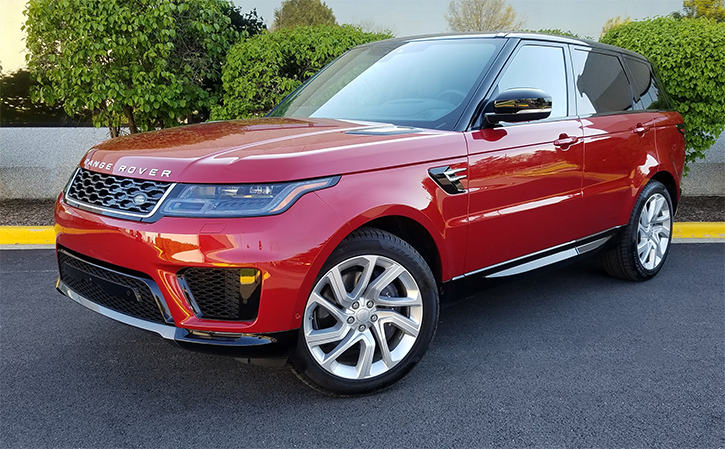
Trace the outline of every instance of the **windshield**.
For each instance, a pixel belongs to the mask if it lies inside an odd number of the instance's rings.
[[[280,104],[270,115],[275,117],[324,118],[382,122],[405,126],[450,130],[454,128],[471,96],[502,45],[502,41],[497,39],[460,39],[381,43],[353,49],[336,60],[310,81]]]

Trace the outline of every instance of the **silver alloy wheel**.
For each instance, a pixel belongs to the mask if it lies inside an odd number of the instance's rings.
[[[418,285],[408,270],[397,262],[386,257],[375,255],[362,255],[345,260],[332,268],[318,281],[309,297],[304,313],[303,328],[305,343],[314,360],[324,369],[336,376],[346,379],[369,379],[386,373],[398,364],[411,350],[420,332],[423,315],[423,304]]]
[[[661,193],[656,193],[648,199],[641,211],[639,219],[637,237],[637,252],[640,262],[645,269],[652,270],[658,267],[662,261],[665,255],[670,242],[671,220],[671,216],[669,204],[666,198]]]

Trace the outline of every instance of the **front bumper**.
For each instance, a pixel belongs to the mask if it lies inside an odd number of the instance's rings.
[[[79,304],[102,315],[128,325],[155,333],[167,340],[187,349],[196,351],[251,359],[252,360],[265,358],[282,359],[288,358],[296,346],[297,331],[293,330],[284,332],[271,333],[267,335],[223,333],[193,331],[171,325],[155,323],[123,314],[95,303],[72,290],[59,278],[56,284],[56,289]]]
[[[87,291],[59,278],[56,289],[78,303],[105,316],[129,325],[156,333],[166,339],[186,348],[250,358],[286,357],[295,343],[304,305],[317,273],[334,246],[336,233],[346,232],[346,222],[313,193],[304,196],[288,211],[278,216],[220,220],[165,218],[153,223],[134,222],[100,215],[74,208],[65,203],[61,195],[56,205],[56,232],[59,258],[61,253],[82,259],[87,264],[103,268],[113,276],[121,274],[137,284],[121,286],[122,292],[133,298],[135,292],[150,287],[143,301],[158,303],[158,313],[150,318],[148,306],[145,315],[131,313],[100,301]],[[256,318],[243,320],[206,319],[196,311],[179,279],[180,273],[191,268],[253,268],[261,272],[261,290]],[[116,289],[120,286],[101,278],[98,288]]]

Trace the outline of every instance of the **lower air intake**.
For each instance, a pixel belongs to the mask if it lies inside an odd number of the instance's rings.
[[[186,294],[193,308],[195,308],[200,318],[235,321],[250,321],[256,319],[258,313],[261,284],[259,277],[259,271],[254,269],[226,268],[189,268],[179,273],[179,282]]]

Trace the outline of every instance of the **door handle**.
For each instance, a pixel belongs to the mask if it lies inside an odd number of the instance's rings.
[[[575,136],[569,136],[565,133],[560,135],[558,139],[553,142],[554,146],[561,148],[562,150],[566,150],[572,145],[578,142],[579,138]]]
[[[642,123],[638,123],[633,129],[632,132],[638,134],[642,136],[650,130],[650,128],[641,124]]]

